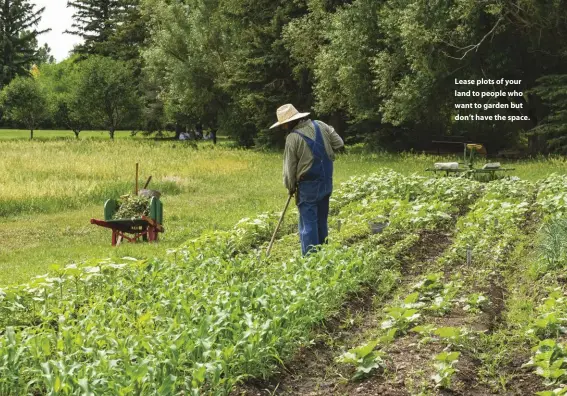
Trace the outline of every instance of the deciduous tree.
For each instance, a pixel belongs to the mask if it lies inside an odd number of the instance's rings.
[[[30,139],[33,139],[34,132],[39,126],[41,122],[48,118],[49,114],[47,96],[43,88],[36,78],[30,77],[16,76],[3,90],[0,97],[0,102],[4,111],[4,115],[10,120],[23,125],[30,130]]]
[[[78,89],[79,75],[78,70],[79,64],[75,62],[75,58],[73,57],[56,64],[45,64],[40,67],[39,80],[45,90],[48,94],[48,102],[53,121],[57,126],[67,128],[74,132],[76,138],[78,138],[81,131],[88,127],[89,118],[84,116],[81,111]]]
[[[88,120],[90,125],[96,126],[101,125],[109,131],[110,138],[114,140],[114,133],[124,122],[136,117],[140,109],[140,105],[132,72],[125,62],[113,60],[107,57],[91,56],[86,60],[79,63],[76,85],[77,104],[79,113],[82,119]]]

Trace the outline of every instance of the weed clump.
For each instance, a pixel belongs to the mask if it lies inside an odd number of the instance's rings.
[[[138,218],[144,216],[149,216],[150,206],[150,202],[149,198],[130,194],[128,195],[122,196],[118,203],[118,209],[114,215],[112,219],[117,219]]]

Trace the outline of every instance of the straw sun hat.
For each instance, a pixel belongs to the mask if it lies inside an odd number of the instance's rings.
[[[277,116],[278,122],[277,122],[269,128],[272,129],[276,127],[307,116],[311,113],[299,113],[297,109],[291,104],[286,104],[277,109]]]

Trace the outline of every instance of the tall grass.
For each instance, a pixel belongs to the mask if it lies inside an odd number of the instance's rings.
[[[233,181],[235,173],[255,171],[253,164],[263,157],[269,160],[269,156],[233,150],[218,149],[211,146],[199,150],[174,142],[135,141],[86,141],[24,142],[14,141],[0,142],[0,150],[5,153],[0,162],[0,216],[10,216],[26,213],[46,213],[79,208],[89,204],[101,204],[107,197],[115,197],[133,190],[135,162],[139,162],[141,166],[141,185],[148,176],[153,175],[151,187],[169,196],[202,190],[210,190],[213,183]]]
[[[541,262],[539,263],[540,267],[540,272],[544,272],[560,268],[567,266],[567,219],[560,218],[556,219],[550,219],[544,223],[540,230],[539,241],[538,245]]]

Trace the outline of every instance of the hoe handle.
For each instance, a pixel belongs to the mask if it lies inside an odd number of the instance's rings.
[[[267,257],[269,256],[276,237],[277,232],[278,232],[280,227],[283,222],[284,217],[292,198],[294,194],[290,194],[287,201],[284,209],[278,223],[267,250]]]

